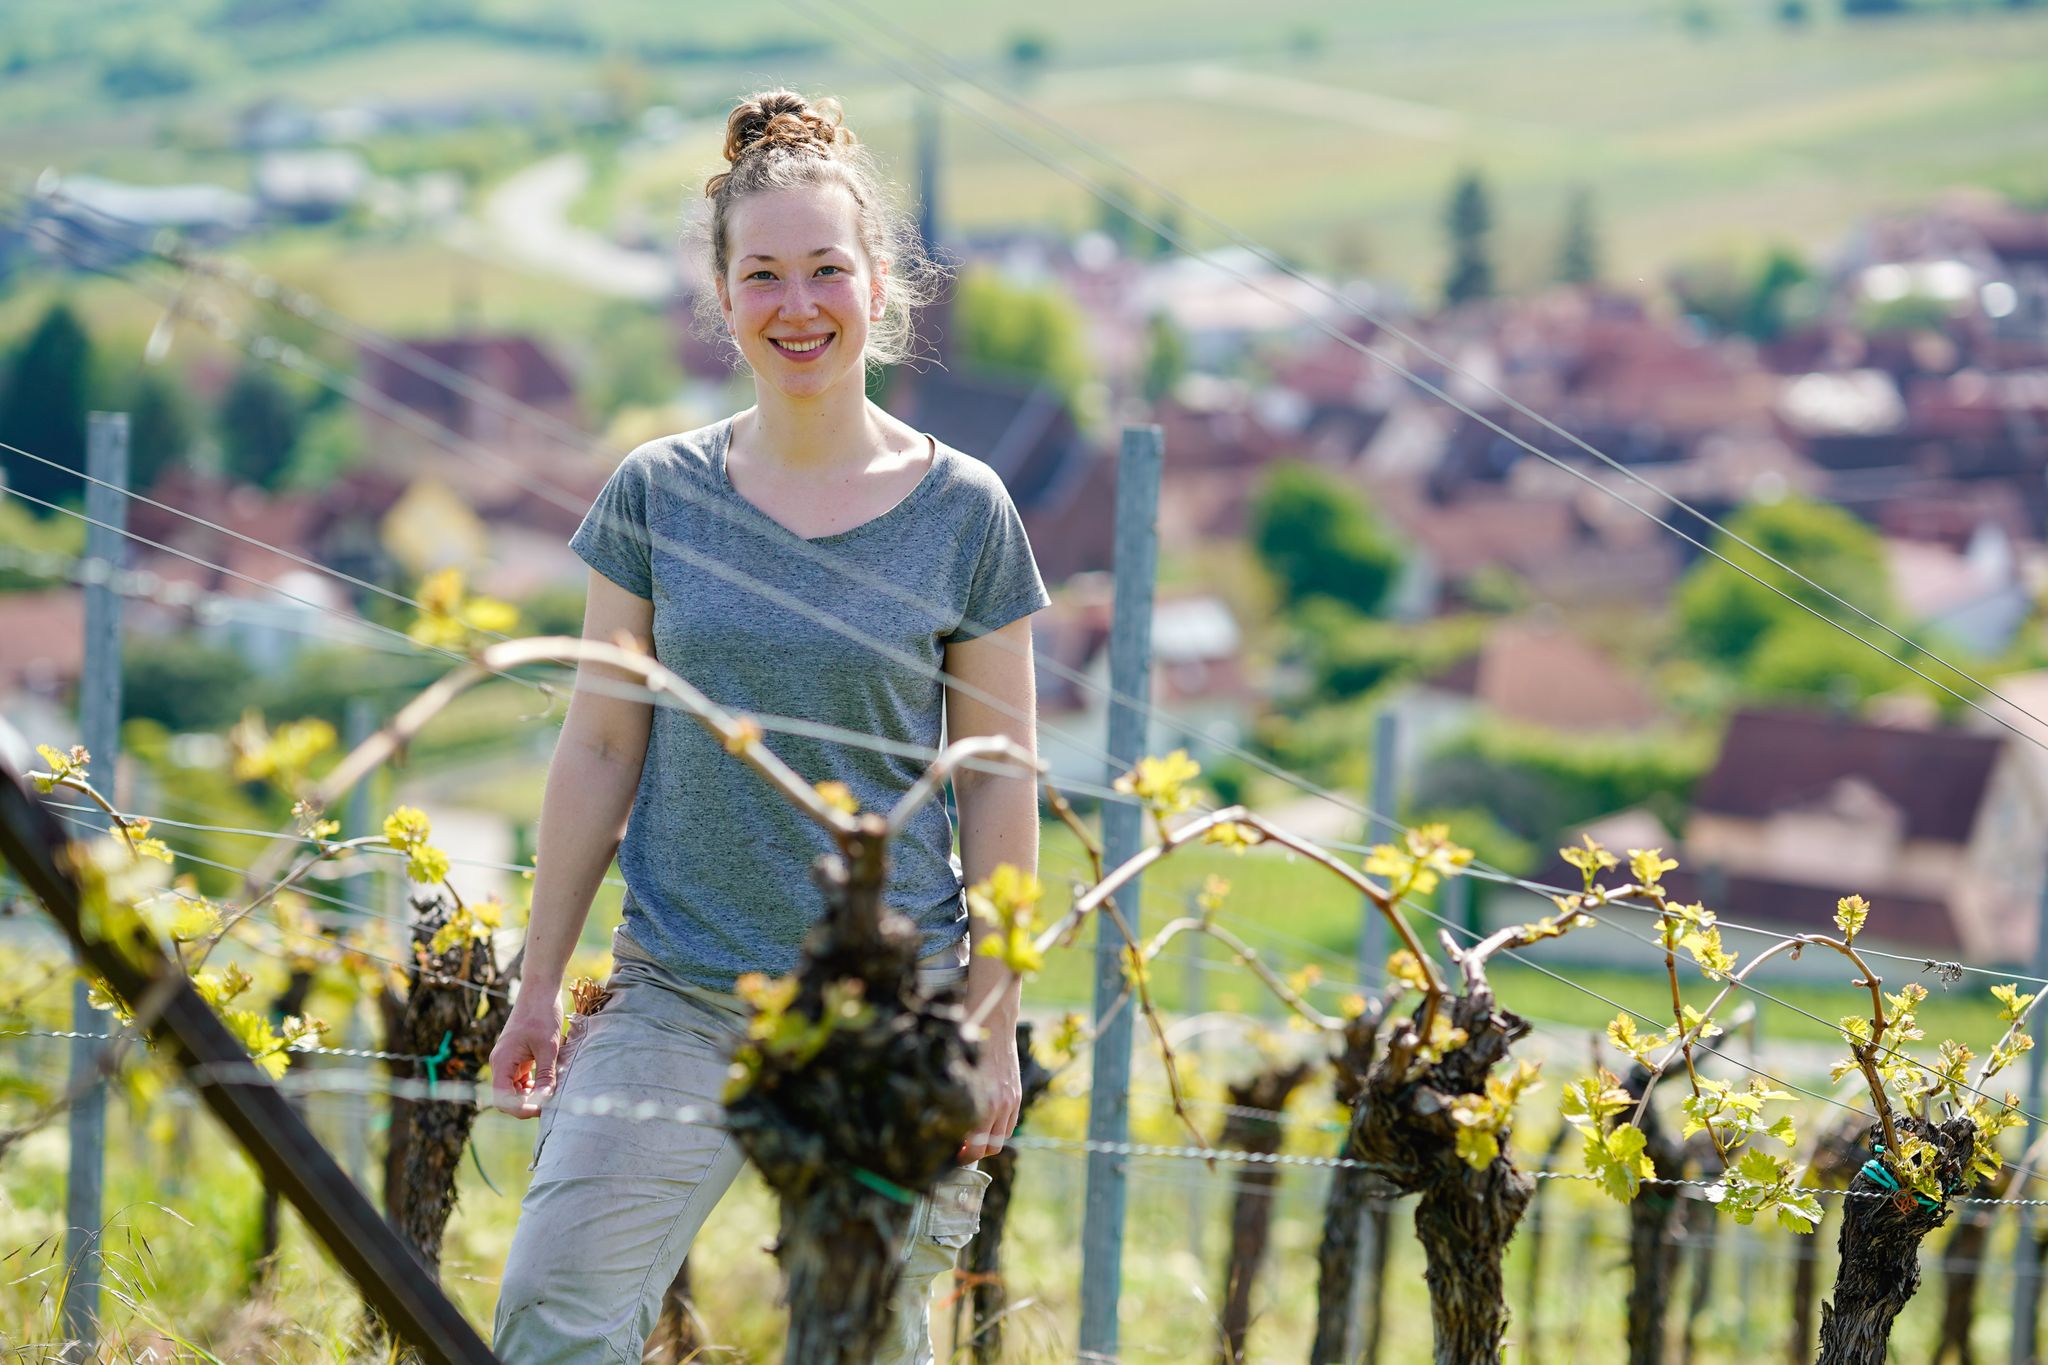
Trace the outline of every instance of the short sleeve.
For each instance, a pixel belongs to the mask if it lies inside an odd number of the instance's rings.
[[[568,544],[584,561],[607,578],[640,598],[653,599],[648,525],[645,463],[631,454],[616,468]]]
[[[978,638],[1048,606],[1051,601],[1044,587],[1020,517],[1007,491],[998,485],[962,617],[956,628],[941,639],[948,644]]]

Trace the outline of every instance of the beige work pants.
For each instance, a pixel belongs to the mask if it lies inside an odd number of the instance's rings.
[[[609,1003],[583,1026],[552,1103],[541,1116],[532,1175],[502,1279],[493,1346],[506,1365],[636,1365],[662,1299],[705,1219],[740,1171],[744,1158],[716,1108],[745,1018],[720,997],[679,984],[619,935]],[[912,1216],[890,1342],[879,1365],[931,1365],[927,1305],[933,1280],[952,1271],[959,1252],[976,1232],[987,1176],[971,1166],[952,1170]],[[630,1108],[645,1102],[671,1113],[688,1105],[706,1110],[706,1122],[686,1124],[634,1115]],[[930,991],[965,979],[956,953],[944,965],[920,967],[920,982]]]

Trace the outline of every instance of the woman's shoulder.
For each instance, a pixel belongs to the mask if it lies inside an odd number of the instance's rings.
[[[956,499],[984,505],[999,505],[1009,502],[1010,496],[1002,477],[985,461],[933,437],[936,467],[934,477],[941,491]]]
[[[729,418],[705,426],[648,440],[633,448],[620,462],[619,468],[642,478],[688,478],[705,481],[715,475],[719,450],[725,440]]]

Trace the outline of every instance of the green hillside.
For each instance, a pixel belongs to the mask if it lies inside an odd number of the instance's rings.
[[[1610,0],[1485,0],[1462,6],[1325,7],[1293,0],[1257,7],[1046,3],[1029,13],[905,0],[886,14],[967,67],[977,82],[1015,93],[1216,213],[1305,260],[1365,268],[1432,294],[1441,269],[1441,202],[1458,167],[1482,167],[1493,186],[1507,283],[1537,283],[1549,272],[1571,187],[1592,189],[1612,278],[1655,278],[1671,261],[1771,237],[1822,247],[1871,210],[1919,202],[1949,185],[1982,185],[2033,200],[2048,194],[2048,90],[2038,78],[2048,13],[2035,7],[1943,7],[1851,23],[1821,4],[1799,25],[1764,4],[1633,5]],[[234,114],[262,96],[289,95],[318,104],[518,96],[538,113],[491,152],[507,164],[562,144],[607,150],[563,130],[574,92],[604,89],[701,117],[764,79],[842,94],[855,125],[900,162],[909,145],[907,86],[880,30],[851,31],[829,0],[751,10],[708,6],[688,15],[641,0],[593,0],[570,13],[524,0],[446,0],[426,5],[339,4],[318,0],[101,0],[13,16],[0,43],[0,179],[21,185],[47,166],[159,181],[194,178],[246,184],[248,160],[233,149]],[[1101,216],[1085,192],[955,110],[948,117],[946,211],[955,224],[1088,226]],[[602,179],[577,218],[600,223],[624,205],[664,222],[717,153],[712,129]],[[396,282],[362,292],[402,312],[418,294],[399,280],[435,262],[338,238],[324,247]],[[410,164],[477,151],[440,145],[372,149],[379,164]],[[528,311],[516,288],[497,300],[515,314]]]

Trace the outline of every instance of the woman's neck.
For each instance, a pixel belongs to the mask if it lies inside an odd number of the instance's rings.
[[[757,403],[745,432],[750,455],[789,469],[818,469],[857,460],[865,465],[876,437],[863,384],[853,384],[802,402],[792,402],[776,393],[757,391]]]

